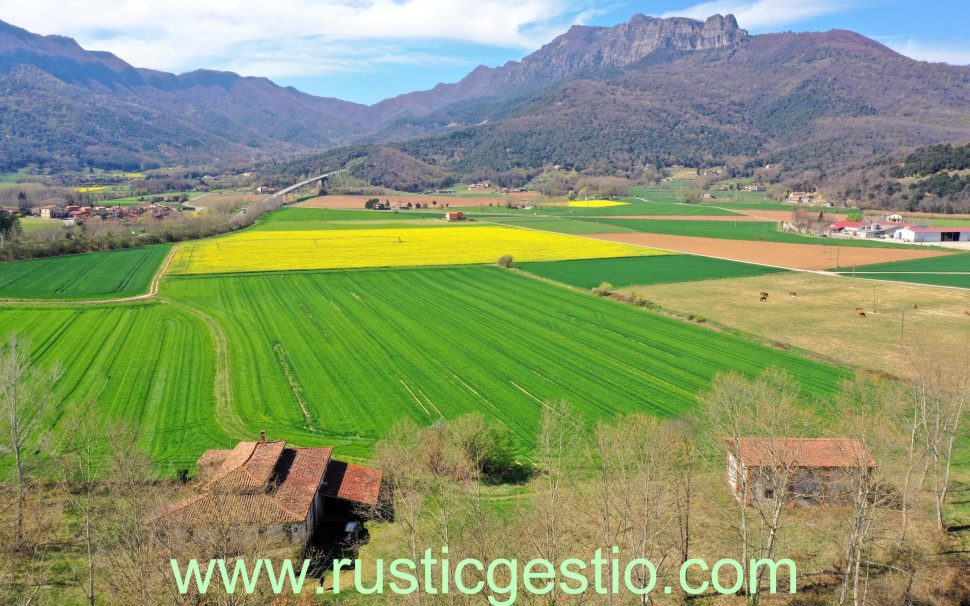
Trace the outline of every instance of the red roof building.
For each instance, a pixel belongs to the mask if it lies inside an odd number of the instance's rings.
[[[178,527],[213,525],[255,526],[261,529],[278,528],[287,536],[308,540],[324,518],[324,512],[333,509],[347,514],[360,507],[376,507],[380,497],[383,476],[380,470],[333,460],[331,447],[305,448],[287,447],[285,440],[267,441],[261,432],[260,440],[240,442],[231,450],[207,450],[197,461],[200,487],[197,495],[174,503],[158,517],[159,521]]]
[[[863,227],[864,223],[856,221],[839,221],[830,225],[830,229],[834,231],[842,231],[846,229],[859,229]]]
[[[848,486],[857,473],[872,469],[876,463],[860,441],[844,438],[743,438],[736,440],[726,438],[727,454],[727,479],[736,498],[750,504],[773,499],[779,491],[786,493],[786,499],[804,504],[816,504],[839,501],[845,498]]]

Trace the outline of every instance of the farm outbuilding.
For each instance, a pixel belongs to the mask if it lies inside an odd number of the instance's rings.
[[[844,438],[741,438],[727,440],[727,479],[735,498],[751,505],[774,499],[779,490],[784,492],[786,501],[802,504],[836,503],[845,501],[851,490],[853,477],[872,469],[876,464],[860,441]]]
[[[379,501],[383,476],[380,470],[333,460],[331,447],[291,448],[283,440],[267,441],[262,431],[259,440],[241,442],[229,450],[208,450],[198,459],[199,483],[197,494],[173,504],[157,518],[161,523],[174,528],[187,529],[203,526],[234,526],[244,532],[248,529],[272,536],[285,536],[306,543],[320,531],[323,524],[342,526],[359,519],[357,512],[361,507],[375,507]]]
[[[460,211],[449,211],[445,213],[445,220],[449,222],[460,221],[464,220],[465,218],[464,212]]]
[[[912,227],[899,229],[895,232],[894,237],[903,241],[916,243],[921,242],[970,242],[970,227]]]

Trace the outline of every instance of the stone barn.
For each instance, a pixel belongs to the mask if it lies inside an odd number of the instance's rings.
[[[313,539],[324,523],[337,526],[361,519],[360,510],[375,506],[379,503],[383,476],[380,470],[333,460],[331,447],[304,448],[288,447],[284,440],[267,441],[262,431],[259,440],[240,442],[231,450],[207,450],[197,462],[199,472],[197,494],[172,504],[158,518],[158,522],[180,529],[214,525],[246,528],[265,534],[297,540],[304,544]]]
[[[876,464],[860,441],[846,438],[741,438],[727,440],[727,479],[735,498],[751,505],[774,499],[778,491],[784,491],[786,500],[800,504],[840,503],[847,500],[855,477],[860,473],[868,473]]]

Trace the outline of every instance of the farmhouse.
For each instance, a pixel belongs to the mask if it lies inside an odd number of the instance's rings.
[[[43,206],[38,209],[38,213],[41,218],[46,219],[62,218],[66,215],[65,208],[51,204]]]
[[[843,438],[741,438],[727,440],[727,479],[735,498],[751,505],[775,498],[777,491],[784,491],[786,500],[801,504],[837,503],[845,500],[850,491],[853,474],[872,469],[876,464],[860,441]]]
[[[970,227],[908,227],[897,230],[894,234],[894,238],[907,242],[970,242]]]
[[[333,460],[331,447],[305,448],[287,447],[285,440],[267,441],[263,431],[258,441],[242,441],[230,450],[208,450],[197,461],[200,485],[197,495],[172,504],[158,517],[158,521],[175,528],[190,529],[194,527],[219,525],[245,527],[274,536],[283,536],[307,542],[326,525],[342,527],[351,521],[361,520],[358,508],[376,506],[379,500],[383,475],[379,470]]]
[[[460,211],[447,211],[444,217],[446,221],[451,222],[464,220],[465,218],[464,212]]]
[[[854,235],[865,227],[864,223],[860,221],[838,221],[831,224],[829,230],[833,235],[840,234],[849,234]]]
[[[817,194],[813,192],[795,192],[791,192],[787,197],[787,201],[802,204],[806,204],[816,202]]]

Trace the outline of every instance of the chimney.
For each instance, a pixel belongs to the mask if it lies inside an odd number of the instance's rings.
[[[261,430],[259,433],[259,442],[261,443],[265,443],[266,441],[266,434],[265,430]]]

